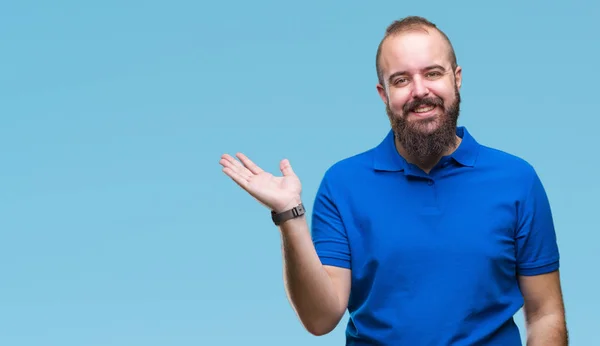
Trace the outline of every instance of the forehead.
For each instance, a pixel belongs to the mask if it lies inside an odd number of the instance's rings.
[[[399,71],[417,72],[429,66],[436,64],[450,68],[450,46],[440,33],[434,30],[414,30],[390,36],[386,39],[382,46],[381,57],[381,64],[385,75]]]

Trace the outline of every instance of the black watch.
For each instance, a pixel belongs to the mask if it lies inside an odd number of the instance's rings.
[[[279,226],[281,223],[290,219],[296,218],[305,214],[305,210],[303,205],[301,202],[299,205],[293,208],[286,211],[284,211],[280,213],[276,213],[275,211],[271,211],[271,215],[272,219],[275,224],[275,225]]]

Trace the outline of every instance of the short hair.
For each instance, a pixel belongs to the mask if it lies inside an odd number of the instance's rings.
[[[427,31],[427,29],[433,29],[439,32],[449,45],[450,49],[450,59],[453,71],[458,66],[455,52],[453,46],[448,37],[443,31],[438,28],[435,24],[423,17],[417,16],[409,16],[399,20],[397,20],[391,23],[386,29],[385,34],[378,47],[376,57],[376,69],[378,80],[381,85],[384,85],[383,78],[383,72],[380,63],[380,58],[383,44],[388,37],[396,35],[403,32],[421,30]]]

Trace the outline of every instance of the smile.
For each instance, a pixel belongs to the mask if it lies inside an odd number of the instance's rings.
[[[433,106],[428,105],[424,106],[421,106],[413,110],[412,113],[420,117],[424,117],[433,115],[436,108],[436,106]]]
[[[436,107],[434,106],[422,106],[414,110],[415,113],[425,113],[430,111],[434,109]]]

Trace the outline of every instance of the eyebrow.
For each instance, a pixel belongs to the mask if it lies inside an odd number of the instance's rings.
[[[442,66],[438,64],[435,64],[428,66],[421,70],[424,71],[431,71],[429,70],[439,69],[443,71],[446,71],[446,69]],[[390,81],[394,78],[398,76],[405,75],[409,72],[405,71],[397,71],[389,76],[388,80],[390,80]]]

